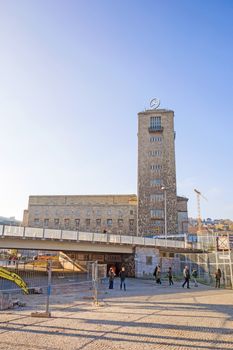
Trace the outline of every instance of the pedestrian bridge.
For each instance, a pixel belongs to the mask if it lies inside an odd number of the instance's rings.
[[[133,253],[135,247],[160,248],[177,250],[177,251],[192,251],[197,249],[197,247],[183,241],[164,239],[122,235],[117,235],[105,233],[87,232],[74,231],[39,228],[15,226],[0,225],[0,248],[5,249],[15,248],[22,249],[68,251],[110,252],[115,253]]]

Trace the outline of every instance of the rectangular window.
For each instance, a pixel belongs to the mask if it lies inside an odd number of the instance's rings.
[[[164,216],[164,211],[160,209],[151,209],[150,214],[151,212],[151,218],[163,218]]]
[[[152,265],[152,256],[146,256],[146,265]]]
[[[121,217],[122,217],[123,213],[123,211],[121,210],[118,211],[118,216]]]
[[[164,226],[164,221],[163,220],[153,219],[152,217],[150,224],[150,226],[155,227],[153,226],[162,227]]]
[[[132,231],[133,231],[134,227],[134,219],[129,219],[129,230]]]
[[[161,170],[162,170],[162,165],[160,164],[152,164],[151,166],[150,164],[150,169],[155,171],[158,172]]]
[[[97,227],[101,226],[101,219],[96,219],[96,226],[99,226]]]
[[[55,218],[54,220],[54,224],[57,228],[59,225],[59,218]]]
[[[123,219],[118,219],[118,226],[121,227],[123,226]]]
[[[107,224],[108,226],[112,226],[112,219],[107,219]]]
[[[160,156],[162,155],[162,151],[158,150],[153,150],[148,152],[149,156],[155,157]]]
[[[162,186],[162,180],[160,179],[152,179],[150,182],[151,186]]]
[[[64,218],[64,224],[65,228],[68,228],[70,225],[70,219],[66,218],[65,220]]]
[[[76,228],[79,228],[80,224],[80,219],[75,219],[75,224]]]
[[[132,210],[130,210],[130,215],[133,215],[134,213],[134,211]]]
[[[86,221],[86,227],[89,227],[90,225],[90,219],[86,219],[85,223]]]
[[[150,137],[150,142],[162,142],[162,137],[158,136],[159,137]]]
[[[36,226],[39,225],[40,220],[38,219],[40,218],[34,218],[34,223]]]
[[[161,128],[161,117],[159,116],[153,116],[155,117],[150,117],[150,128],[156,130],[160,130]]]
[[[150,201],[153,202],[159,202],[163,201],[164,197],[164,195],[162,194],[151,194],[150,197]]]
[[[129,226],[134,226],[134,219],[130,219],[129,222]]]
[[[50,219],[46,218],[44,220],[44,227],[48,227],[49,225],[49,220]]]

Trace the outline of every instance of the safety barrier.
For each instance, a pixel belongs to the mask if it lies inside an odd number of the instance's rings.
[[[100,279],[106,276],[106,265],[100,265],[96,262],[88,262],[87,266],[88,268],[86,273],[81,273],[74,270],[70,271],[53,267],[53,261],[50,260],[43,263],[33,262],[24,263],[24,269],[14,265],[8,265],[0,268],[6,273],[0,276],[0,310],[15,306],[21,307],[25,310],[31,312],[35,316],[40,316],[41,313],[49,317],[53,311],[58,311],[63,308],[78,302],[82,305],[88,303],[98,304],[98,287]],[[22,288],[22,284],[18,283],[19,278],[28,288]],[[6,277],[8,274],[9,278]]]
[[[134,236],[118,235],[110,234],[106,233],[86,232],[77,231],[59,230],[43,228],[22,227],[14,226],[6,226],[0,225],[0,238],[9,237],[13,237],[19,239],[30,239],[53,240],[66,241],[102,243],[110,244],[135,245],[151,247],[155,246],[181,248],[187,247],[183,241],[164,239],[158,239],[143,237]]]

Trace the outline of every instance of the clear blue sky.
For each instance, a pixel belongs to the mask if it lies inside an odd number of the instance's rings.
[[[202,201],[202,217],[233,219],[232,153],[233,147],[232,129],[233,69],[233,1],[190,1],[84,0],[33,0],[0,0],[0,149],[1,159],[0,186],[0,215],[22,217],[23,209],[27,207],[28,196],[32,194],[112,194],[137,193],[137,113],[147,107],[151,98],[160,97],[161,107],[173,109],[175,113],[177,180],[178,194],[189,197],[189,216],[197,217],[196,199],[193,189],[197,188],[208,198],[208,202]]]

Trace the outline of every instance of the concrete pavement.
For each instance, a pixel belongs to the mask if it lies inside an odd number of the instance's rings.
[[[233,290],[218,290],[202,286],[196,288],[191,284],[191,290],[181,288],[181,282],[169,287],[165,281],[161,286],[157,286],[154,281],[133,280],[127,280],[127,292],[119,291],[119,280],[115,280],[115,289],[110,291],[102,286],[102,290],[100,294],[100,307],[93,306],[90,301],[75,298],[74,293],[70,296],[66,293],[66,301],[60,300],[52,304],[52,319],[30,318],[30,313],[27,309],[9,311],[0,313],[0,349],[8,350],[12,349],[49,350],[56,349],[75,350],[94,350],[133,349],[154,350],[215,349],[233,349]]]

